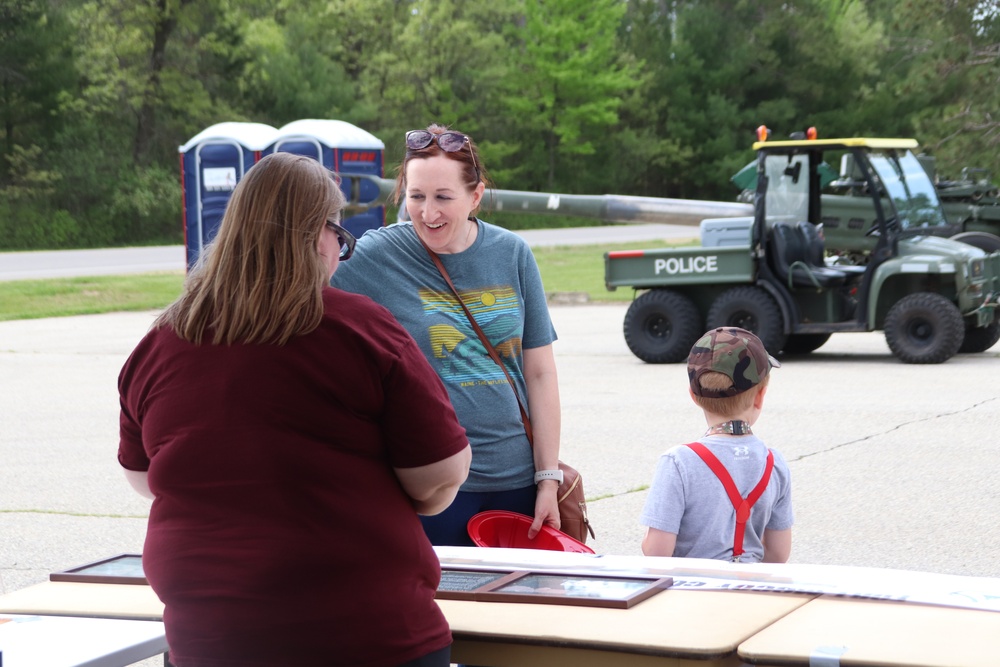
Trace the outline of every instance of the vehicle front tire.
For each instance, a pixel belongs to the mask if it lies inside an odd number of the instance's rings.
[[[635,356],[647,363],[676,363],[686,360],[693,345],[704,331],[700,311],[687,296],[670,290],[654,289],[641,295],[632,302],[626,314],[623,327],[626,344]]]
[[[889,311],[886,317],[884,329],[885,338],[893,354],[904,363],[923,364],[943,363],[956,354],[961,346],[965,335],[964,323],[960,312],[954,304],[942,295],[924,292],[911,294],[899,300]]]
[[[1000,339],[1000,320],[995,319],[991,324],[985,327],[979,327],[967,328],[961,345],[959,349],[959,353],[981,353],[993,347]]]
[[[811,353],[819,348],[829,340],[831,334],[792,334],[787,337],[782,352],[787,355],[798,355]]]
[[[786,339],[781,312],[775,300],[761,288],[750,286],[733,287],[719,295],[712,304],[707,315],[707,330],[719,327],[738,327],[748,330],[757,335],[771,355],[777,355],[785,345]]]

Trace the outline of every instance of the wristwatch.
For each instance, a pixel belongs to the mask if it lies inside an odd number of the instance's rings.
[[[540,471],[536,471],[534,475],[534,483],[537,484],[544,480],[556,480],[558,484],[563,484],[564,475],[562,470],[542,470]]]

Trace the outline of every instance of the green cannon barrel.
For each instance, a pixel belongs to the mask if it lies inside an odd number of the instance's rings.
[[[656,223],[665,224],[698,225],[703,219],[753,216],[752,204],[741,203],[615,195],[585,195],[542,193],[506,190],[496,190],[493,194],[493,207],[495,211],[559,215],[592,218],[608,222],[627,223]],[[491,203],[487,194],[487,206]]]
[[[497,189],[486,192],[484,204],[486,210],[510,213],[525,213],[580,217],[618,223],[653,223],[697,226],[703,219],[753,216],[753,206],[745,203],[614,195],[586,195],[532,192]],[[395,186],[394,180],[368,176],[345,175],[343,179],[350,182],[349,210],[356,211],[390,202]],[[360,179],[370,180],[379,187],[379,195],[374,201],[362,202],[358,198]]]

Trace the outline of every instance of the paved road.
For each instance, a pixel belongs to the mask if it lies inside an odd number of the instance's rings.
[[[182,271],[186,265],[184,246],[150,246],[150,247],[83,250],[14,252],[0,253],[0,281],[85,276],[128,274],[167,271]]]
[[[184,246],[155,246],[149,247],[85,250],[14,252],[0,252],[0,281],[62,277],[123,274],[184,270],[186,261]],[[654,241],[664,239],[682,239],[698,237],[698,228],[676,225],[649,224],[645,225],[620,225],[577,228],[526,230],[517,232],[535,246],[602,244],[631,241]]]

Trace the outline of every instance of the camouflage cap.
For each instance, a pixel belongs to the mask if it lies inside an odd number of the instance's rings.
[[[780,367],[780,363],[768,354],[763,344],[757,336],[749,331],[734,327],[721,327],[705,333],[693,346],[688,358],[688,372],[691,388],[695,395],[710,398],[723,398],[738,395],[760,383],[767,375],[771,367]],[[719,372],[732,379],[734,386],[719,390],[701,388],[700,377],[707,372]]]

